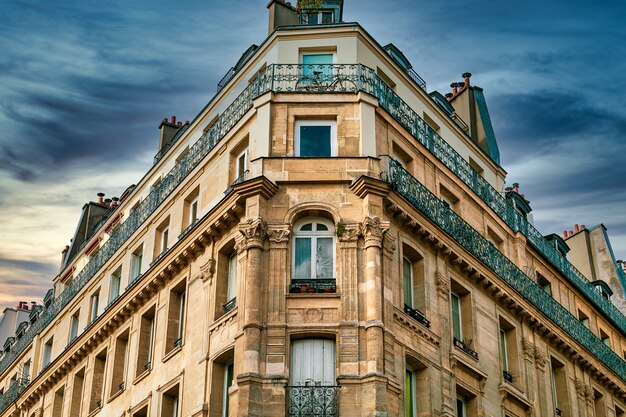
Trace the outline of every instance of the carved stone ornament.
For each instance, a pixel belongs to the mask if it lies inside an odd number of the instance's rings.
[[[544,370],[545,367],[547,363],[547,357],[545,353],[544,353],[536,347],[535,346],[534,356],[536,365],[540,370]]]
[[[337,227],[337,233],[339,241],[346,242],[352,242],[357,241],[362,234],[362,230],[361,225],[357,223],[358,224],[350,224],[342,225],[341,228]]]
[[[243,245],[245,249],[256,248],[263,249],[263,243],[267,235],[267,226],[264,220],[260,218],[248,219],[246,222],[239,225],[239,230],[243,238]]]
[[[450,286],[450,282],[443,273],[441,273],[438,269],[435,273],[436,287],[438,291],[438,292],[442,297],[447,298],[449,293]]]
[[[383,246],[384,250],[390,254],[394,253],[397,247],[396,242],[396,238],[386,233],[385,233],[383,237]]]
[[[587,385],[585,385],[585,394],[587,403],[589,406],[593,406],[595,398],[594,391],[592,387]]]
[[[524,338],[522,338],[522,349],[524,356],[524,358],[532,362],[534,361],[535,353],[535,348],[534,344],[529,341],[528,339]]]
[[[37,408],[32,415],[34,417],[42,417],[43,413],[43,408]]]
[[[200,274],[202,281],[207,281],[208,279],[209,283],[210,283],[215,273],[216,260],[214,258],[210,258],[206,263],[200,266]]]
[[[362,223],[362,231],[365,241],[365,247],[376,246],[380,248],[382,245],[383,235],[389,228],[388,222],[383,222],[377,217],[367,217]]]
[[[267,234],[270,241],[274,243],[284,243],[288,241],[290,233],[291,233],[287,225],[283,227],[268,228]]]
[[[582,399],[585,399],[585,386],[584,381],[578,378],[575,378],[574,381],[576,392],[578,397]]]

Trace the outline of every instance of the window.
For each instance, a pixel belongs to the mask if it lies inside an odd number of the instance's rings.
[[[69,417],[79,417],[81,413],[81,406],[83,398],[84,382],[85,369],[83,368],[75,374],[72,387],[72,394],[70,405],[70,410]]]
[[[180,409],[180,402],[179,385],[177,384],[172,387],[163,393],[161,406],[161,410],[160,417],[179,417]]]
[[[470,391],[459,385],[456,385],[456,415],[459,417],[478,417],[478,406],[476,397],[476,393]]]
[[[336,131],[336,122],[332,121],[317,121],[302,120],[296,121],[295,130],[295,156],[304,157],[326,157],[337,156]]]
[[[152,369],[152,360],[154,343],[155,321],[155,316],[156,310],[155,306],[153,306],[141,315],[137,356],[136,371],[136,377],[142,374],[146,371]]]
[[[248,149],[243,150],[236,158],[235,183],[245,180],[245,176],[248,170]]]
[[[237,288],[238,261],[237,254],[234,247],[235,243],[233,239],[219,249],[217,263],[217,268],[215,315],[216,319],[231,311],[236,307]]]
[[[543,290],[545,292],[550,295],[552,295],[551,285],[549,281],[544,277],[541,274],[537,273],[537,283]]]
[[[116,271],[112,273],[110,281],[109,294],[109,304],[113,303],[120,295],[121,277],[121,266]]]
[[[469,164],[472,169],[480,176],[483,177],[484,175],[484,170],[473,158],[469,157]]]
[[[42,370],[46,368],[51,362],[52,358],[53,338],[54,337],[50,337],[43,347],[42,360]]]
[[[467,412],[466,408],[467,408],[466,402],[464,398],[460,396],[457,396],[456,403],[457,417],[465,417],[467,416]]]
[[[413,370],[407,367],[405,377],[405,417],[416,417],[416,401],[415,380],[415,376]]]
[[[192,192],[188,194],[184,201],[183,210],[183,219],[182,223],[183,229],[186,229],[195,224],[198,219],[199,203],[199,187],[196,187]],[[186,230],[184,230],[181,236],[185,234]]]
[[[129,336],[129,330],[127,329],[116,338],[113,360],[113,365],[112,378],[110,392],[111,396],[125,389],[125,382],[124,373],[126,367]]]
[[[140,406],[136,411],[133,411],[131,415],[133,417],[148,417],[148,404]]]
[[[143,253],[143,245],[141,245],[131,254],[130,277],[130,281],[131,283],[140,277],[141,273]]]
[[[478,356],[477,352],[473,350],[473,327],[472,310],[471,295],[469,291],[455,281],[451,281],[451,292],[450,296],[451,312],[451,318],[453,342],[454,346],[458,348],[476,360],[478,360]]]
[[[104,382],[107,357],[107,351],[105,349],[96,356],[94,360],[93,373],[91,385],[91,390],[89,412],[90,413],[98,409],[102,408],[103,404],[102,400],[103,396]]]
[[[312,287],[315,291],[329,289],[334,293],[335,252],[334,229],[333,225],[329,221],[323,220],[305,220],[296,226],[294,235],[293,250],[293,274],[292,287],[304,284]]]
[[[301,14],[301,23],[309,25],[324,24],[330,24],[334,23],[334,10],[303,10]]]
[[[52,412],[51,417],[63,417],[63,409],[65,386],[60,387],[54,394]]]
[[[440,184],[440,199],[446,207],[456,212],[459,201],[460,201],[458,197],[444,186]]]
[[[518,361],[518,345],[515,326],[508,322],[504,318],[500,317],[499,324],[499,334],[500,356],[503,377],[504,381],[512,384],[518,382],[519,380],[520,369]]]
[[[70,321],[70,328],[68,344],[72,343],[77,337],[79,329],[79,320],[80,310],[78,310],[71,316]]]
[[[99,290],[92,294],[92,295],[90,299],[89,322],[90,324],[94,322],[97,318],[98,317],[99,299]]]
[[[237,254],[233,253],[229,258],[228,265],[227,287],[226,290],[226,302],[224,305],[224,313],[228,312],[234,308],[236,304],[237,286]]]
[[[404,296],[404,302],[406,306],[413,307],[414,296],[413,291],[414,291],[413,276],[413,266],[412,262],[405,257],[403,260],[403,274]]]
[[[183,280],[170,290],[167,327],[166,354],[175,348],[180,347],[182,343],[184,330],[185,307],[186,297],[186,280]]]
[[[430,323],[422,312],[425,308],[424,266],[424,259],[420,254],[408,245],[403,245],[402,250],[402,276],[404,300],[404,311],[417,321],[429,328]]]
[[[599,334],[600,332],[600,338],[601,340],[606,346],[611,347],[610,341],[610,337],[609,336],[606,332],[601,329],[600,328]]]
[[[222,410],[222,417],[228,417],[229,413],[229,390],[232,385],[233,381],[234,371],[234,365],[232,362],[225,366],[224,377],[223,389]]]
[[[615,405],[615,417],[625,417],[626,415],[626,411],[624,411],[624,409],[617,405]]]
[[[586,327],[589,328],[589,319],[587,315],[580,310],[578,310],[578,318],[581,323]]]
[[[564,365],[553,357],[550,358],[551,364],[552,396],[556,415],[567,417],[570,416],[568,399],[567,380]]]
[[[158,259],[160,255],[164,254],[168,250],[169,236],[169,217],[165,220],[157,227],[155,235],[155,241],[153,257],[154,260]]]
[[[594,404],[595,416],[598,417],[603,417],[607,416],[606,410],[606,403],[604,395],[597,390],[593,388],[594,398]]]
[[[308,77],[316,76],[316,72],[325,75],[332,74],[332,65],[334,64],[335,54],[331,52],[322,52],[318,53],[305,53],[301,54],[301,61],[303,68],[303,76]]]
[[[326,339],[301,339],[292,341],[291,352],[290,381],[290,385],[295,386],[335,386],[335,341]]]

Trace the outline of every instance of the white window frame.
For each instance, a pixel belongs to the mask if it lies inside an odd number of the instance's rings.
[[[222,410],[222,417],[228,417],[227,413],[229,406],[229,389],[228,382],[229,372],[229,368],[232,367],[233,371],[233,380],[234,378],[234,365],[232,361],[224,366],[224,376],[223,387]]]
[[[462,417],[466,417],[467,415],[467,403],[465,398],[459,395],[457,395],[456,403],[457,411],[457,416]],[[460,405],[460,411],[459,408],[459,403]]]
[[[97,291],[91,295],[90,300],[89,320],[89,324],[95,321],[98,317],[99,304],[100,290]]]
[[[80,317],[79,319],[80,310],[79,310],[73,314],[70,318],[70,326],[69,339],[68,343],[70,343],[77,338],[80,324]]]
[[[292,242],[292,279],[308,279],[313,280],[318,279],[316,268],[317,254],[315,248],[317,247],[316,243],[318,238],[332,238],[332,247],[331,251],[332,255],[332,277],[319,277],[319,279],[336,279],[336,242],[335,227],[331,222],[325,219],[315,218],[308,218],[300,221],[296,224],[294,235]],[[297,238],[307,238],[311,239],[311,252],[310,256],[311,264],[311,276],[307,278],[295,278],[296,266],[296,244]],[[300,228],[309,223],[313,224],[315,228],[318,223],[325,225],[328,229],[328,231],[301,231]]]
[[[169,232],[169,225],[168,225],[161,231],[160,242],[160,254],[164,253],[168,248]]]
[[[236,298],[237,294],[237,285],[238,263],[237,254],[235,251],[228,259],[228,267],[226,287],[226,304]]]
[[[235,181],[239,180],[242,176],[246,176],[245,175],[248,170],[248,148],[245,149],[236,156],[236,162]],[[244,160],[243,167],[241,166],[240,161],[243,156]]]
[[[131,257],[130,280],[133,281],[141,275],[141,270],[143,259],[143,245],[141,245],[132,252]]]
[[[507,344],[507,331],[501,328],[499,330],[499,335],[500,339],[499,343],[502,356],[502,363],[503,371],[509,371],[508,347]]]
[[[198,205],[199,201],[198,197],[197,197],[190,201],[189,206],[189,225],[190,225],[194,224],[197,220],[198,214]]]
[[[122,274],[121,268],[112,273],[111,275],[109,285],[109,304],[110,304],[119,297],[121,289],[121,272]],[[113,289],[116,288],[117,290],[117,294],[113,294]],[[116,286],[114,286],[114,281],[118,281],[117,282]]]
[[[337,142],[336,121],[332,120],[297,120],[295,123],[295,131],[294,152],[296,157],[300,157],[301,148],[300,143],[300,128],[304,126],[330,126],[330,147],[331,153],[329,157],[337,157]]]
[[[179,306],[179,320],[177,332],[177,340],[182,340],[184,335],[185,315],[185,311],[187,299],[187,288],[185,288],[183,292],[179,294],[180,299]]]

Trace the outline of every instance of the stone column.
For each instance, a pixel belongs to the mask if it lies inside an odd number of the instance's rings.
[[[341,295],[341,314],[339,344],[339,376],[358,375],[359,371],[358,324],[359,317],[358,292],[358,260],[357,245],[361,230],[361,224],[348,224],[343,226],[343,230],[338,232],[339,250],[339,267],[337,281],[337,288]]]
[[[439,326],[442,335],[440,349],[440,353],[441,363],[443,368],[441,374],[441,396],[442,402],[440,415],[450,417],[454,416],[455,404],[455,381],[452,370],[453,365],[450,361],[451,341],[451,330],[449,321],[450,311],[449,301],[450,285],[450,279],[445,275],[446,267],[445,259],[437,255],[436,260],[435,283],[437,291],[437,304],[438,312],[437,317],[432,318],[439,321]]]
[[[259,373],[259,364],[260,342],[262,324],[263,292],[262,278],[263,268],[263,261],[262,256],[264,241],[267,235],[267,226],[261,218],[250,219],[238,226],[243,238],[240,242],[243,250],[247,252],[245,272],[243,324],[244,352],[242,373]]]
[[[362,403],[364,416],[387,416],[387,379],[384,374],[384,340],[382,266],[382,245],[384,234],[389,228],[388,222],[382,223],[378,217],[367,217],[362,224],[362,230],[364,241],[364,275],[363,290],[365,294],[365,320],[366,354],[367,372],[363,387],[363,396]]]

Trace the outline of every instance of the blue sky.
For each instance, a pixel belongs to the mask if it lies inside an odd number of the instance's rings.
[[[217,82],[251,43],[260,44],[267,34],[267,0],[227,1],[186,1],[173,5],[164,1],[4,0],[0,32],[0,220],[0,307],[41,298],[58,272],[61,250],[72,236],[83,204],[103,190],[108,196],[119,195],[129,185],[138,181],[149,167],[157,145],[159,120],[175,113],[180,120],[192,119],[214,94]],[[450,82],[460,81],[462,72],[473,72],[472,83],[484,88],[509,183],[518,182],[533,208],[537,227],[545,234],[573,228],[574,223],[607,226],[617,258],[626,258],[626,133],[626,24],[626,9],[617,1],[536,1],[516,2],[455,0],[444,2],[345,0],[345,21],[358,21],[381,44],[392,42],[404,52],[431,89],[448,92]]]

